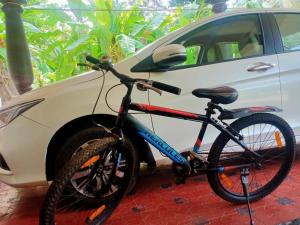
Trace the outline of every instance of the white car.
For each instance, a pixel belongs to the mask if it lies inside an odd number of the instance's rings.
[[[133,56],[115,65],[116,70],[137,78],[148,78],[182,88],[182,93],[179,97],[165,93],[161,96],[153,92],[142,92],[135,90],[132,96],[134,102],[147,103],[199,113],[203,113],[208,100],[195,98],[191,92],[197,88],[208,88],[224,85],[231,86],[239,91],[239,99],[228,108],[236,108],[252,106],[275,106],[284,110],[278,115],[287,120],[294,130],[298,142],[300,133],[300,107],[298,103],[300,92],[300,53],[299,49],[300,41],[300,11],[282,10],[268,10],[252,11],[246,10],[219,14],[204,20],[193,23],[160,39],[138,52]],[[6,103],[0,110],[0,179],[7,184],[17,187],[32,185],[42,185],[53,179],[55,174],[64,162],[71,157],[74,151],[89,142],[102,136],[103,130],[92,123],[92,113],[103,79],[101,72],[89,72],[79,76],[42,88],[27,93],[17,97]],[[192,148],[197,137],[201,124],[168,118],[143,114],[135,115],[139,120],[158,134],[176,149],[182,151]],[[185,46],[188,53],[188,60],[183,64],[174,66],[171,70],[159,73],[152,59],[152,52],[159,48],[171,44],[180,44]],[[110,110],[105,103],[104,98],[106,91],[118,82],[116,78],[107,73],[103,93],[95,109],[95,114],[93,118],[96,122],[109,127],[113,126],[117,114]],[[133,135],[131,137],[139,150],[141,161],[147,162],[151,165],[169,163],[159,152]],[[117,110],[125,89],[120,87],[113,90],[108,97],[110,106]],[[209,129],[204,140],[204,149],[208,149],[217,135],[217,130]]]

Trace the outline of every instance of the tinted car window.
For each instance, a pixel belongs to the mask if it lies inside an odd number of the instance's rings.
[[[261,29],[259,17],[256,15],[242,15],[227,18],[209,23],[185,35],[174,42],[184,45],[189,50],[187,51],[189,63],[185,63],[182,65],[201,65],[243,58],[263,55],[263,37]],[[198,50],[189,51],[190,47],[196,48],[198,45]]]
[[[285,51],[291,51],[300,50],[300,25],[299,20],[300,22],[300,14],[275,14],[275,18],[277,22],[280,32],[283,44],[284,50]]]

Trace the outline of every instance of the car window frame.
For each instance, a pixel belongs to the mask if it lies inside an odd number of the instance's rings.
[[[181,37],[207,24],[220,20],[225,20],[223,19],[234,17],[246,15],[256,15],[259,17],[260,25],[262,30],[264,49],[264,54],[260,56],[253,56],[236,59],[232,59],[225,61],[199,65],[200,64],[190,65],[186,65],[179,67],[172,67],[167,69],[161,68],[154,66],[152,59],[152,54],[148,56],[141,61],[139,63],[132,67],[130,71],[134,73],[143,72],[163,72],[176,70],[196,67],[210,65],[218,63],[224,63],[234,61],[242,60],[250,58],[259,57],[277,54],[275,47],[275,42],[273,38],[273,31],[271,28],[272,23],[270,17],[272,13],[266,12],[251,12],[249,13],[245,13],[226,16],[210,21],[201,24],[195,27],[191,30],[186,33],[184,33]],[[180,38],[176,38],[161,45],[162,46],[168,45],[174,42]]]
[[[268,13],[249,13],[247,14],[243,14],[230,16],[226,17],[213,21],[211,21],[196,28],[181,37],[170,43],[170,44],[175,43],[179,39],[183,38],[185,36],[189,36],[194,32],[204,26],[206,26],[211,23],[213,23],[232,18],[236,17],[245,16],[256,15],[258,18],[259,24],[261,29],[263,41],[263,53],[262,55],[258,55],[245,57],[238,58],[225,60],[217,62],[213,62],[201,64],[190,65],[176,66],[168,70],[170,71],[189,68],[198,67],[216,64],[229,62],[242,60],[251,58],[260,57],[268,55],[276,54],[274,47],[274,44],[272,32],[270,28],[269,27],[270,23],[268,19]]]
[[[284,47],[282,37],[279,26],[275,17],[276,14],[286,14],[290,15],[295,14],[300,16],[300,13],[296,12],[275,12],[271,14],[270,19],[270,20],[272,24],[272,30],[274,38],[274,40],[276,48],[276,53],[279,54],[287,53],[296,52],[300,51],[300,49],[296,50],[285,50]]]

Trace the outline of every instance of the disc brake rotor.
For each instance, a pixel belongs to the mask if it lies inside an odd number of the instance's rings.
[[[72,186],[80,193],[85,196],[93,198],[97,197],[100,193],[102,197],[108,196],[116,192],[119,188],[118,184],[124,176],[123,168],[126,164],[125,160],[122,158],[121,154],[113,154],[114,150],[108,149],[108,153],[104,154],[103,158],[99,157],[96,160],[92,158],[87,162],[87,165],[83,165],[79,171],[75,173],[71,180]],[[117,165],[114,164],[117,160]],[[115,175],[113,173],[115,169]],[[104,193],[101,193],[103,191],[104,189]]]

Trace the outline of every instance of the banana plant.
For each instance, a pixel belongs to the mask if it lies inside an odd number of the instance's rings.
[[[112,58],[113,62],[117,62],[133,54],[139,49],[168,33],[172,31],[211,14],[211,9],[205,4],[205,0],[200,0],[199,3],[193,3],[178,7],[173,11],[144,12],[140,6],[140,1],[132,5],[124,3],[119,3],[115,0],[68,0],[64,8],[72,9],[67,11],[61,10],[39,10],[34,8],[59,8],[54,4],[41,3],[35,0],[28,0],[30,7],[26,8],[23,16],[26,33],[31,53],[34,70],[36,88],[47,84],[65,79],[83,72],[86,68],[77,67],[77,62],[84,61],[87,54],[99,57],[102,55],[108,55]],[[0,25],[0,39],[5,36],[2,28]],[[5,59],[4,53],[0,50],[0,58]],[[197,10],[184,10],[184,8],[194,8]],[[121,10],[128,6],[127,10]]]

